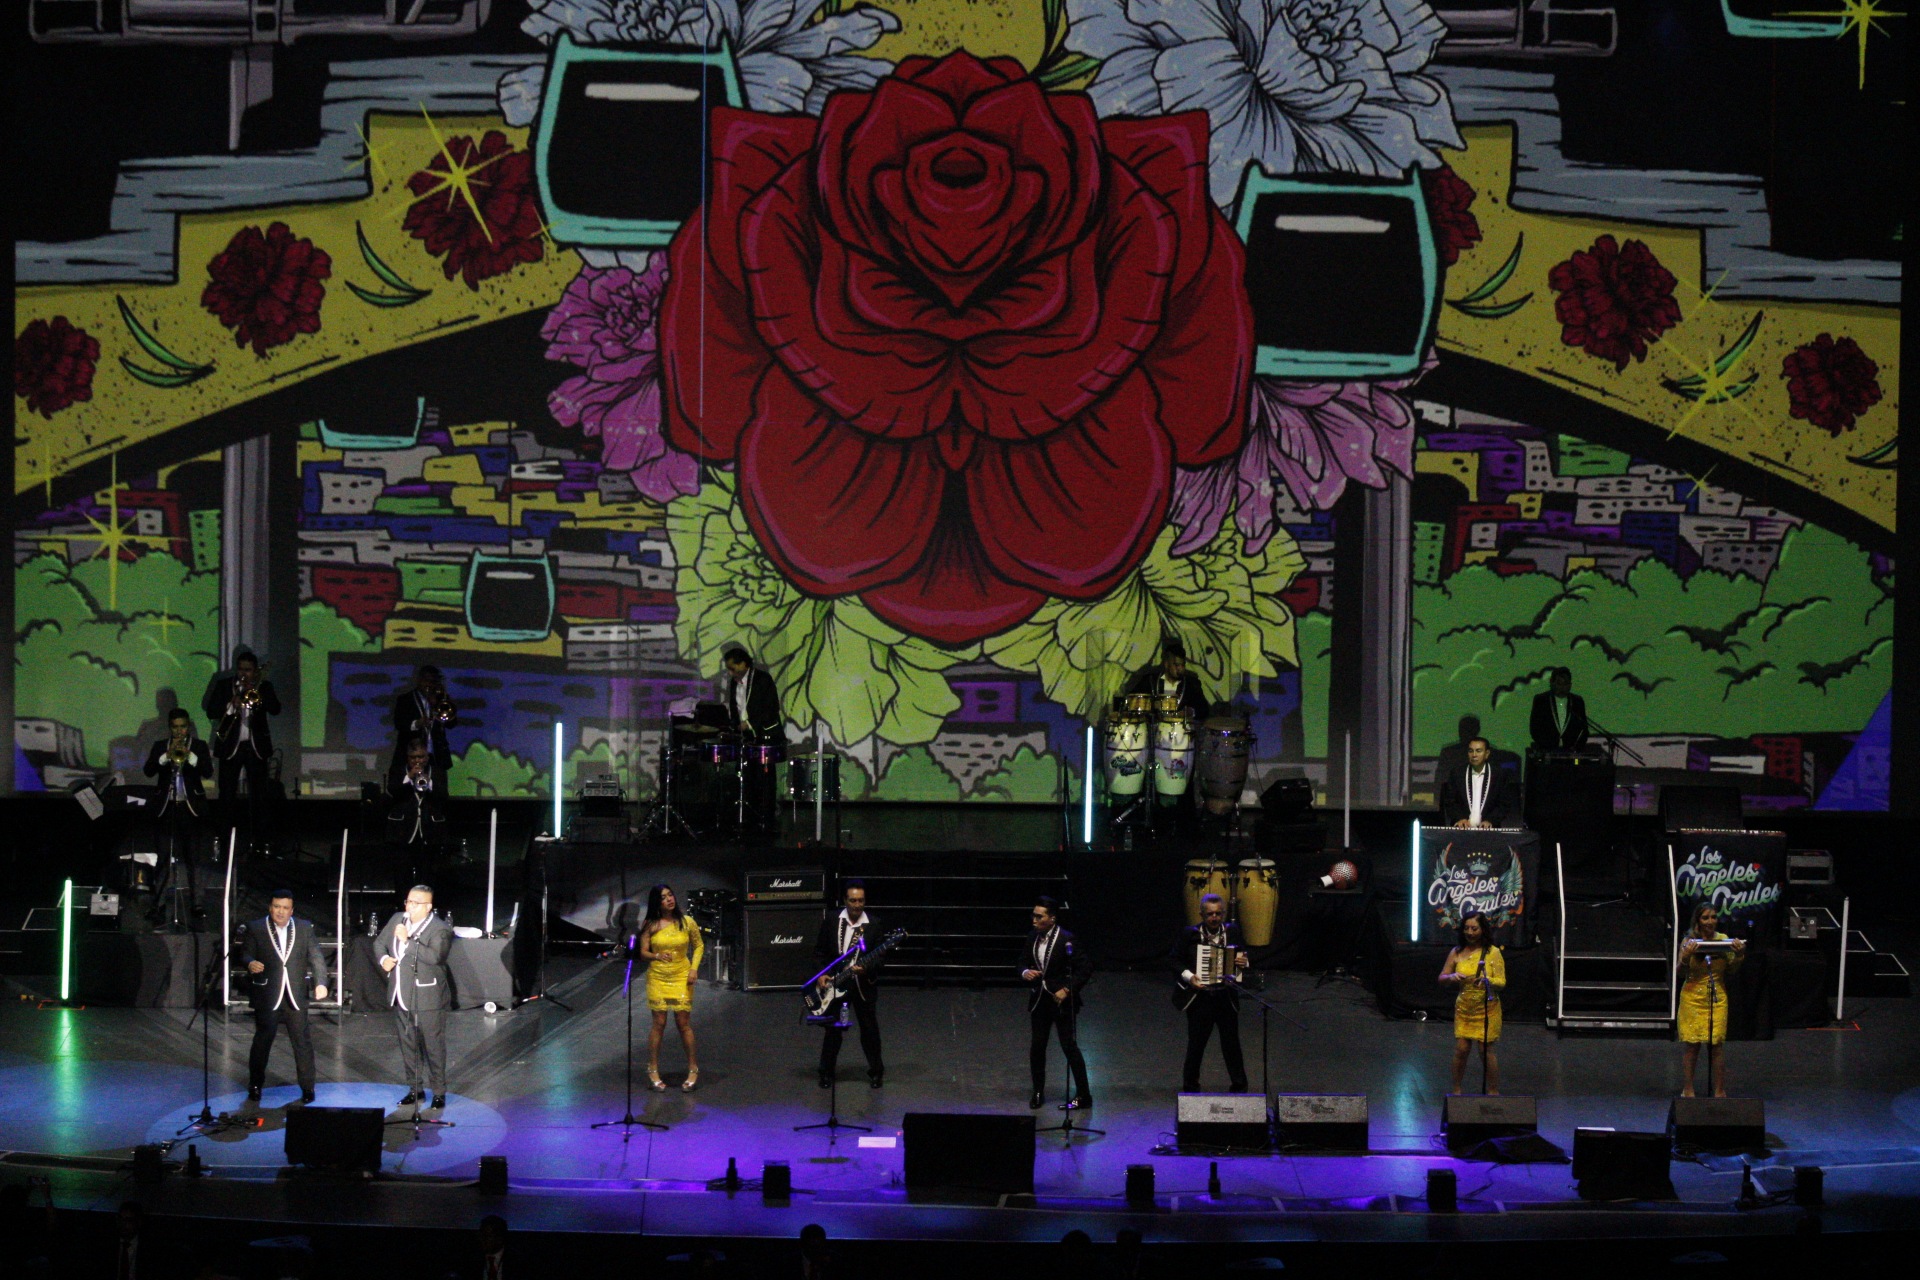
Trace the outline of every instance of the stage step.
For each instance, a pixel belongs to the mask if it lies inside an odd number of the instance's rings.
[[[1672,972],[1670,956],[1648,950],[1607,952],[1583,949],[1566,953],[1557,967],[1556,998],[1549,1024],[1563,1030],[1647,1032],[1672,1026]]]
[[[1630,991],[1656,991],[1664,993],[1670,989],[1667,982],[1616,981],[1597,981],[1567,982],[1563,984],[1563,991],[1582,990]]]

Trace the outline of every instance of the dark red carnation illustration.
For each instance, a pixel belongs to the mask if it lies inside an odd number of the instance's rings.
[[[470,136],[453,136],[426,169],[414,173],[406,185],[418,197],[405,216],[404,227],[434,255],[444,257],[443,270],[448,280],[461,276],[469,288],[477,290],[480,281],[504,274],[519,264],[537,262],[544,256],[543,224],[535,192],[533,158],[529,152],[515,149],[502,132],[489,129],[477,143]],[[465,174],[464,188],[456,179]]]
[[[14,394],[26,400],[29,411],[36,411],[48,418],[77,402],[91,400],[92,383],[100,353],[99,342],[87,332],[72,325],[64,315],[49,320],[32,320],[15,339]]]
[[[705,208],[673,240],[660,331],[671,445],[737,471],[745,514],[758,539],[791,582],[817,597],[855,594],[893,626],[943,644],[964,644],[1023,622],[1049,595],[1084,601],[1106,594],[1137,566],[1166,521],[1175,471],[1234,456],[1246,432],[1253,344],[1241,245],[1208,197],[1206,114],[1099,120],[1087,95],[1044,92],[1016,61],[909,58],[872,92],[835,93],[818,119],[718,109],[712,119],[713,187]]]
[[[1563,342],[1613,363],[1622,371],[1631,360],[1644,360],[1648,345],[1679,322],[1680,310],[1674,295],[1676,279],[1640,240],[1630,240],[1620,247],[1612,235],[1601,235],[1588,251],[1578,251],[1550,271],[1548,281],[1557,294],[1554,311],[1563,328]]]
[[[1791,417],[1807,420],[1835,436],[1853,428],[1860,416],[1882,399],[1883,393],[1878,381],[1878,366],[1850,336],[1836,339],[1824,332],[1812,342],[1802,346],[1784,358],[1781,376],[1788,381]]]
[[[320,309],[325,296],[324,280],[330,277],[330,257],[310,240],[295,236],[285,223],[275,221],[263,232],[258,226],[243,227],[208,265],[210,279],[202,294],[202,304],[235,333],[237,346],[251,346],[258,356],[302,334],[320,331]]]
[[[1474,188],[1462,179],[1448,166],[1443,164],[1437,168],[1420,170],[1422,185],[1441,267],[1452,267],[1463,253],[1482,240],[1482,231],[1471,208],[1476,195]]]

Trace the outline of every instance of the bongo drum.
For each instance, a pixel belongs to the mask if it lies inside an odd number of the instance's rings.
[[[1239,920],[1242,935],[1248,945],[1260,947],[1271,945],[1279,897],[1277,867],[1273,860],[1262,858],[1242,860],[1238,865]]]
[[[1151,715],[1152,710],[1152,695],[1145,693],[1130,693],[1115,696],[1115,710],[1132,715],[1143,716]]]

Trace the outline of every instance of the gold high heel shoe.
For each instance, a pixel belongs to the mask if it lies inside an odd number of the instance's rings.
[[[698,1067],[691,1067],[681,1087],[683,1092],[691,1092],[697,1087],[699,1072]]]
[[[657,1067],[651,1065],[646,1069],[650,1087],[654,1091],[664,1091],[667,1087],[658,1072]]]

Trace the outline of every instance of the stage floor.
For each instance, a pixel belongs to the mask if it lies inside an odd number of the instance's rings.
[[[1082,1029],[1097,1105],[1078,1117],[1106,1134],[1037,1140],[1035,1202],[1008,1208],[911,1203],[902,1184],[901,1116],[908,1111],[1027,1113],[1025,997],[1017,989],[886,989],[881,1002],[888,1071],[884,1090],[870,1090],[855,1035],[841,1057],[840,1116],[873,1134],[792,1131],[826,1115],[829,1095],[814,1082],[820,1030],[801,1022],[795,993],[697,989],[695,1018],[702,1070],[698,1091],[682,1094],[683,1054],[672,1038],[661,1057],[670,1092],[635,1094],[637,1112],[672,1127],[665,1133],[589,1129],[624,1112],[622,969],[588,961],[555,990],[571,1009],[543,999],[501,1016],[465,1011],[452,1016],[450,1129],[388,1128],[381,1193],[288,1176],[282,1151],[285,1106],[296,1099],[289,1048],[277,1046],[261,1127],[197,1140],[216,1177],[142,1189],[142,1198],[165,1213],[364,1223],[470,1220],[480,1211],[468,1187],[483,1153],[507,1156],[514,1190],[505,1203],[517,1229],[786,1236],[817,1219],[837,1238],[1055,1239],[1076,1223],[1101,1235],[1132,1222],[1157,1240],[1425,1239],[1424,1182],[1429,1168],[1455,1167],[1466,1208],[1456,1229],[1470,1238],[1525,1239],[1585,1234],[1704,1235],[1794,1231],[1799,1209],[1737,1213],[1738,1163],[1674,1163],[1679,1204],[1631,1208],[1578,1204],[1567,1165],[1494,1165],[1449,1159],[1436,1142],[1451,1039],[1449,1023],[1385,1020],[1358,984],[1271,974],[1270,1079],[1275,1091],[1369,1094],[1372,1153],[1364,1156],[1247,1156],[1220,1160],[1222,1199],[1207,1198],[1208,1159],[1151,1152],[1171,1140],[1184,1028],[1157,973],[1103,973],[1090,988]],[[1911,1000],[1857,1002],[1857,1030],[1783,1032],[1776,1040],[1731,1045],[1734,1091],[1764,1098],[1776,1173],[1761,1172],[1762,1190],[1784,1187],[1793,1163],[1826,1168],[1826,1231],[1905,1227],[1920,1199],[1920,1014]],[[16,1153],[124,1157],[135,1144],[169,1140],[201,1103],[201,1033],[180,1010],[35,1007],[14,984],[0,1010],[0,1147]],[[1678,1047],[1659,1040],[1559,1039],[1541,1026],[1510,1026],[1501,1047],[1506,1093],[1538,1096],[1541,1134],[1569,1151],[1577,1124],[1660,1131],[1679,1078]],[[317,1017],[320,1104],[393,1106],[400,1096],[397,1050],[385,1016]],[[216,1112],[242,1105],[251,1017],[238,1011],[211,1024],[212,1100]],[[733,1157],[748,1178],[768,1159],[791,1161],[795,1197],[785,1208],[705,1189]],[[53,1179],[64,1204],[102,1208],[127,1195],[127,1179],[64,1168]],[[1128,1214],[1121,1196],[1127,1165],[1155,1166],[1159,1213]],[[1255,1010],[1242,1018],[1251,1074],[1259,1082],[1261,1024]],[[636,1063],[645,1066],[646,1009],[635,1006]],[[1225,1088],[1213,1049],[1203,1087]],[[28,1173],[17,1154],[0,1164],[5,1179]],[[1050,1096],[1060,1091],[1062,1066],[1055,1052]]]

